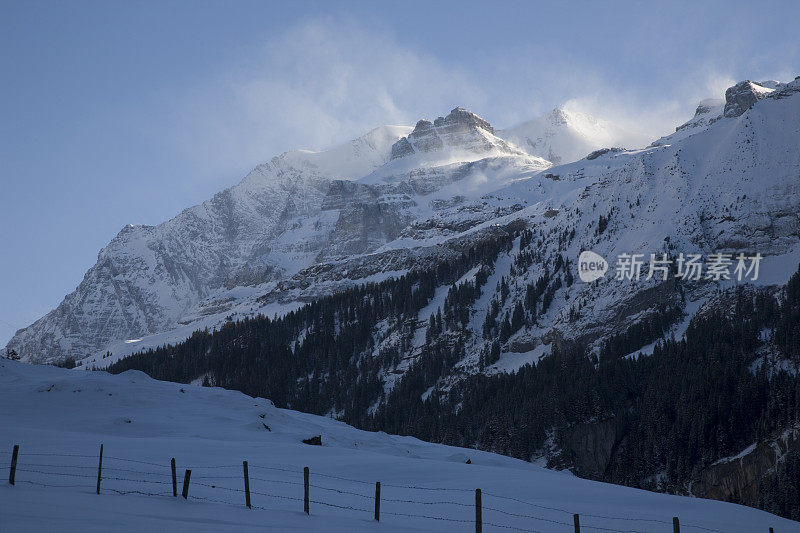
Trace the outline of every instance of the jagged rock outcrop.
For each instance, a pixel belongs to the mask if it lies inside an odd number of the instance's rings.
[[[746,80],[735,85],[727,89],[725,95],[726,102],[724,112],[724,117],[736,117],[741,115],[758,101],[774,90],[774,88],[769,88],[753,82]]]
[[[619,439],[616,428],[616,422],[612,419],[575,425],[563,431],[558,440],[562,447],[562,451],[567,457],[572,467],[581,475],[594,478],[602,478],[611,461]]]
[[[800,451],[800,427],[788,430],[778,437],[767,441],[755,444],[734,457],[720,460],[701,471],[696,482],[691,484],[690,491],[694,496],[714,499],[756,506],[761,492],[759,488],[765,476],[774,470],[780,461],[791,451]]]
[[[513,147],[501,139],[494,136],[494,128],[485,120],[473,113],[457,106],[445,117],[439,117],[432,122],[425,119],[418,121],[414,129],[410,134],[393,145],[391,159],[398,159],[416,153],[425,153],[446,150],[462,150],[477,153],[488,153],[494,151],[515,155],[524,155],[521,151]]]
[[[336,202],[338,213],[336,223],[330,238],[330,245],[323,253],[324,258],[344,257],[371,252],[398,237],[400,233],[414,218],[409,210],[416,204],[409,194],[398,191],[393,195],[388,197],[381,194],[372,186],[347,182],[339,182],[332,187],[339,190],[335,200],[329,196],[323,209],[328,208]],[[351,194],[345,199],[345,189]]]
[[[676,127],[676,132],[690,128],[707,127],[721,116],[724,110],[725,101],[720,99],[707,99],[700,102],[697,107],[693,118],[689,121],[680,126]]]
[[[612,147],[610,148],[603,148],[592,152],[586,156],[586,160],[593,160],[610,153],[617,153],[622,151],[625,149],[618,147]]]

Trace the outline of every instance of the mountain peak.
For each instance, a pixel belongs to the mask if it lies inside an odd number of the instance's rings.
[[[724,117],[736,117],[741,115],[754,104],[759,100],[775,90],[778,85],[777,82],[763,82],[767,85],[773,85],[773,87],[766,86],[753,82],[749,80],[745,80],[727,89],[725,95],[726,102],[724,112]]]
[[[457,106],[445,117],[438,117],[433,121],[422,119],[418,121],[413,131],[406,137],[402,138],[394,144],[392,148],[391,159],[398,159],[416,153],[434,152],[446,149],[459,149],[479,153],[489,152],[495,149],[508,153],[522,155],[522,153],[512,148],[500,139],[494,136],[494,129],[489,122],[468,110]]]
[[[513,128],[497,132],[498,136],[518,146],[531,155],[541,157],[555,164],[565,163],[575,161],[598,149],[620,145],[632,147],[646,144],[648,140],[644,135],[627,131],[613,123],[598,119],[586,113],[572,109],[566,106],[559,106],[548,113],[535,119],[523,123]]]
[[[413,138],[421,138],[427,136],[433,129],[439,134],[466,133],[479,129],[482,129],[490,133],[494,134],[494,129],[489,122],[464,108],[456,107],[445,117],[438,117],[432,122],[426,119],[422,119],[418,121],[414,129],[410,135]]]
[[[709,114],[719,110],[724,106],[725,102],[724,100],[717,98],[709,98],[700,101],[695,111],[695,118],[700,116]]]
[[[438,117],[434,122],[434,126],[446,129],[450,129],[453,132],[465,132],[474,129],[480,128],[490,133],[494,134],[494,129],[489,122],[464,108],[456,107],[445,117]]]
[[[564,105],[560,105],[539,119],[540,120],[544,119],[552,125],[555,126],[565,126],[573,124],[586,123],[595,125],[601,122],[596,118],[586,113],[572,109],[571,109]]]

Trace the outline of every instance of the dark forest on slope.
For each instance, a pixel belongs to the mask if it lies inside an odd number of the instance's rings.
[[[318,414],[333,414],[356,427],[417,436],[425,440],[494,451],[527,460],[545,454],[551,467],[568,467],[581,476],[639,487],[683,493],[704,468],[800,423],[800,378],[795,370],[800,362],[800,272],[794,275],[784,291],[744,288],[728,293],[730,306],[693,318],[683,340],[668,339],[658,344],[651,355],[624,356],[659,337],[680,312],[668,307],[611,339],[596,356],[581,346],[565,344],[535,364],[502,375],[462,374],[455,366],[466,354],[462,335],[472,306],[499,253],[512,247],[513,235],[485,241],[456,260],[377,284],[362,286],[316,301],[279,319],[260,317],[229,323],[216,332],[198,332],[185,342],[128,357],[110,366],[111,372],[139,369],[158,379],[186,382],[202,377],[206,383],[272,399],[276,405]],[[793,519],[800,519],[800,455],[793,450],[780,465],[762,477],[758,501],[741,501]],[[520,310],[485,326],[485,334],[506,338],[539,311],[562,283],[572,283],[569,263],[559,256],[518,305]],[[429,303],[437,286],[452,285],[471,269],[478,269],[473,279],[451,287],[441,311],[430,318],[422,351],[386,394],[383,381],[395,372],[413,336],[419,311]],[[401,338],[398,345],[383,349],[375,343],[376,328],[391,329]],[[606,442],[606,451],[589,453],[578,445],[588,435]],[[427,393],[442,378],[453,381],[447,390]],[[481,365],[492,363],[500,349],[481,355]]]

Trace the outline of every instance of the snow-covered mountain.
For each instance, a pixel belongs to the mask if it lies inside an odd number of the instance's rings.
[[[476,450],[431,444],[412,438],[360,431],[331,419],[275,408],[270,401],[220,389],[156,381],[135,370],[117,376],[27,365],[0,359],[0,455],[8,466],[13,445],[20,445],[14,485],[1,484],[0,528],[4,531],[104,532],[113,524],[115,531],[235,531],[262,529],[280,531],[358,531],[376,528],[388,532],[459,531],[474,527],[474,489],[481,488],[484,530],[495,528],[546,531],[572,531],[573,513],[579,513],[584,529],[668,531],[676,515],[685,531],[752,532],[774,527],[776,531],[796,531],[794,522],[751,508],[717,501],[671,496],[584,480],[510,458]],[[172,496],[170,461],[174,456],[181,484],[185,469],[192,469],[187,501]],[[248,460],[252,509],[245,508],[241,461]],[[310,467],[310,515],[303,513],[303,467]],[[381,481],[381,523],[373,522],[374,482]],[[103,444],[101,495],[96,492],[99,444]],[[311,446],[301,441],[319,435],[321,445]]]
[[[582,112],[565,107],[559,107],[545,115],[512,128],[498,132],[498,136],[518,146],[531,155],[541,157],[555,164],[568,163],[582,158],[594,151],[602,148],[613,147],[637,148],[648,144],[651,140],[645,135],[629,131],[611,122],[598,119]]]
[[[574,263],[582,249],[592,249],[612,262],[618,253],[660,253],[759,252],[766,257],[761,278],[785,283],[798,247],[800,104],[797,80],[787,84],[743,82],[728,90],[725,102],[703,102],[693,120],[645,149],[595,151],[584,159],[553,167],[550,161],[529,152],[544,145],[553,159],[583,156],[605,138],[621,145],[616,128],[579,114],[558,110],[537,122],[499,133],[478,116],[459,108],[431,122],[422,120],[413,128],[382,128],[329,152],[290,152],[254,169],[240,184],[158,226],[128,226],[103,250],[81,284],[58,308],[16,335],[8,344],[28,361],[43,362],[88,355],[87,364],[102,364],[101,355],[110,350],[115,359],[142,348],[185,339],[194,331],[255,313],[280,314],[347,287],[395,276],[456,254],[503,227],[533,227],[538,253],[519,268],[520,241],[495,264],[484,294],[471,311],[469,354],[461,366],[473,372],[488,344],[481,331],[500,278],[513,282],[498,316],[509,314],[546,267],[551,271],[557,254]],[[600,283],[566,286],[554,291],[550,308],[504,343],[497,371],[537,359],[555,338],[576,337],[595,342],[646,314],[653,305],[685,297],[662,289],[655,279],[633,283],[608,276]],[[687,312],[699,307],[722,284],[701,282],[689,287]]]
[[[360,177],[389,160],[392,145],[411,128],[387,126],[372,131],[360,138],[325,152],[296,151],[286,153],[254,169],[237,185],[221,192],[203,204],[187,209],[173,219],[157,226],[126,226],[98,255],[97,263],[86,274],[79,286],[53,311],[18,334],[8,345],[25,354],[25,360],[49,361],[91,353],[109,343],[161,332],[176,326],[199,303],[219,289],[276,279],[311,265],[317,255],[328,243],[327,238],[335,221],[320,210],[333,180]],[[299,242],[291,235],[302,229],[303,223],[315,227],[319,231]]]
[[[253,170],[242,182],[159,226],[126,226],[98,256],[98,260],[75,291],[66,297],[59,307],[29,327],[19,331],[7,346],[20,352],[25,360],[41,362],[81,356],[108,349],[118,353],[126,341],[177,329],[176,338],[183,338],[199,327],[219,324],[228,315],[265,309],[260,300],[265,294],[279,295],[281,283],[322,262],[336,263],[375,252],[382,246],[406,236],[418,242],[422,233],[440,236],[447,228],[424,232],[415,228],[413,222],[439,211],[464,209],[469,199],[550,166],[548,161],[530,156],[493,135],[488,122],[459,107],[433,123],[421,121],[416,128],[382,127],[342,146],[323,152],[288,152]],[[291,307],[289,300],[308,301],[315,294],[333,291],[342,283],[320,284],[309,291],[280,296],[281,304],[265,310],[280,311]],[[333,281],[348,284],[382,273],[386,268],[374,265],[345,280],[337,274]],[[324,274],[315,277],[317,282],[329,281]],[[494,215],[480,214],[481,222]]]

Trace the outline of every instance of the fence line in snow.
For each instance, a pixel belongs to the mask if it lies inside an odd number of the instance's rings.
[[[249,509],[269,510],[252,502],[253,496],[278,500],[302,502],[304,512],[310,515],[312,505],[371,514],[374,520],[380,522],[382,516],[407,518],[465,524],[473,523],[476,533],[482,533],[484,526],[528,533],[542,533],[536,529],[501,523],[496,520],[522,520],[548,526],[563,526],[567,532],[596,531],[615,533],[652,533],[656,530],[620,529],[605,526],[582,524],[582,519],[622,522],[633,525],[637,523],[662,526],[658,530],[666,533],[670,524],[674,533],[679,533],[681,529],[723,533],[719,530],[694,524],[681,524],[677,517],[669,520],[590,514],[577,514],[565,509],[475,489],[444,487],[432,487],[364,481],[315,471],[313,476],[324,481],[313,482],[309,467],[300,469],[286,465],[257,465],[244,460],[241,464],[203,465],[185,469],[182,481],[178,478],[175,458],[171,458],[168,464],[103,454],[102,443],[98,455],[67,453],[20,453],[19,444],[13,447],[9,473],[9,484],[23,483],[38,486],[60,488],[93,488],[97,494],[108,492],[124,495],[131,494],[159,497],[175,497],[179,494],[185,499],[245,507]],[[440,498],[432,500],[381,496],[381,487],[428,494],[445,493],[463,495],[474,494],[474,501]],[[274,489],[281,486],[303,487],[303,497],[251,489],[252,481]],[[192,493],[191,486],[238,496],[241,503]],[[340,487],[327,486],[326,479],[365,486],[374,487],[374,492],[365,493]],[[312,489],[333,496],[358,498],[357,503],[325,501],[319,497],[311,499]],[[420,513],[381,509],[381,504],[424,506],[425,511]],[[46,483],[36,479],[42,476],[73,481],[83,479],[96,481],[96,485],[68,483]],[[562,520],[525,512],[525,507],[568,515]],[[454,508],[459,510],[459,518],[430,512],[437,509]],[[71,461],[92,459],[96,464],[59,464],[48,457]],[[269,472],[297,475],[294,480],[269,478]],[[20,457],[46,458],[30,463]],[[239,474],[228,474],[224,470],[241,469]],[[241,486],[230,486],[233,480],[241,480]],[[514,510],[499,508],[514,503]],[[122,483],[127,487],[107,486]],[[485,497],[490,500],[489,506],[484,503]],[[178,487],[180,480],[183,484],[179,493]],[[152,479],[160,475],[165,479]],[[4,456],[10,452],[0,451]]]

